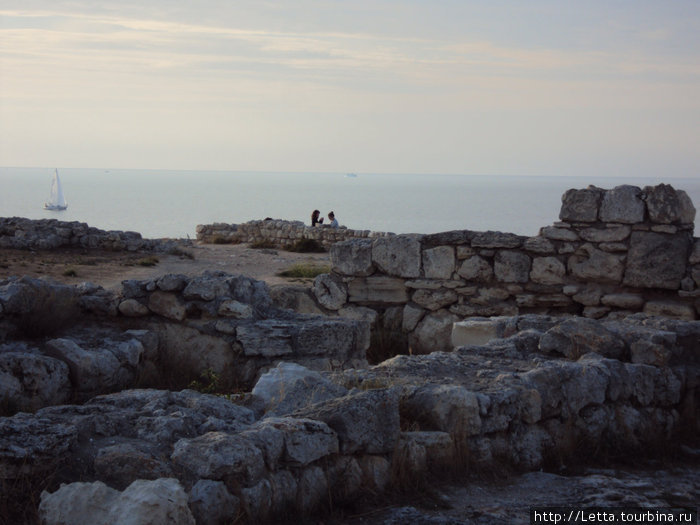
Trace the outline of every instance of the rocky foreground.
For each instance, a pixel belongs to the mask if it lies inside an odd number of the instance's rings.
[[[498,520],[522,519],[530,493],[559,487],[551,504],[567,503],[563,487],[591,488],[580,504],[633,500],[642,503],[688,504],[698,497],[696,469],[680,474],[669,466],[662,486],[641,474],[588,471],[586,476],[570,479],[540,471],[561,472],[571,466],[676,453],[692,456],[697,445],[700,322],[635,315],[613,321],[540,315],[471,319],[455,327],[453,351],[399,356],[369,367],[363,357],[370,343],[369,322],[292,313],[276,307],[265,284],[237,275],[210,273],[198,277],[171,275],[143,281],[127,281],[117,295],[86,283],[75,288],[32,279],[0,281],[0,383],[6,417],[0,418],[1,517],[10,523],[229,523],[293,520],[328,514],[333,509],[330,519],[399,523],[498,523]],[[428,510],[404,504],[384,513],[356,517],[380,502],[379,494],[422,493],[435,481],[480,474],[531,472],[503,492],[477,478],[465,487],[434,491],[435,498],[427,503],[453,509]],[[497,499],[492,507],[474,495],[480,485]],[[58,323],[45,323],[47,309]]]

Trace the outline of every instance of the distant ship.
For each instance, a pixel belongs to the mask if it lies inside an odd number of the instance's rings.
[[[350,178],[357,178],[357,174],[355,173],[347,173],[345,176],[345,177]]]
[[[52,180],[49,200],[43,205],[45,210],[59,211],[67,209],[67,204],[64,197],[62,187],[57,169],[55,169]]]

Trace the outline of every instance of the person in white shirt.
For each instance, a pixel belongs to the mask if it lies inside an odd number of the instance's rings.
[[[334,212],[332,211],[328,213],[328,217],[330,221],[330,227],[334,228],[338,228],[339,226],[338,222],[335,218]]]

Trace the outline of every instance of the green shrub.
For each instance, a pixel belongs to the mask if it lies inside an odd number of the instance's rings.
[[[294,244],[287,248],[287,251],[293,252],[304,253],[323,253],[326,251],[324,247],[317,240],[313,239],[302,238],[302,239],[297,240]]]
[[[294,278],[315,278],[316,276],[330,272],[330,266],[325,265],[323,266],[319,266],[302,263],[297,263],[288,269],[278,273],[278,276]]]
[[[63,271],[62,275],[68,277],[76,277],[78,276],[77,271],[73,268],[67,268]]]
[[[143,258],[137,261],[137,264],[141,266],[148,267],[156,266],[159,262],[159,261],[158,257],[154,256],[148,256],[150,257]]]
[[[256,241],[250,244],[250,248],[259,249],[273,249],[277,247],[276,243],[273,241],[269,239],[265,239],[257,241]]]

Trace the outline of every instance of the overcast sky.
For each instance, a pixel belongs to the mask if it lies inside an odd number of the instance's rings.
[[[700,176],[700,4],[697,0],[469,1],[304,0],[280,2],[259,0],[19,1],[0,0],[0,165],[9,166],[425,173],[559,175]]]

